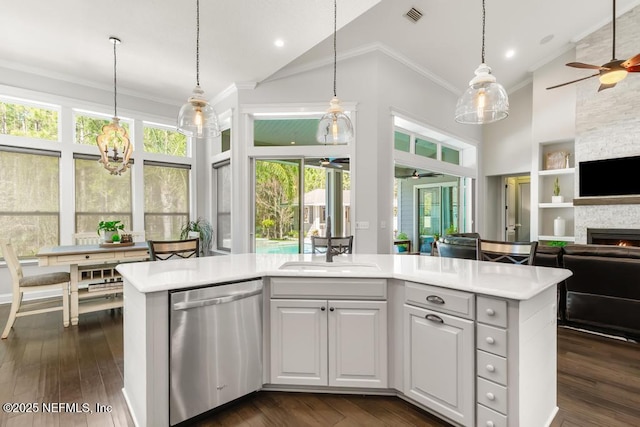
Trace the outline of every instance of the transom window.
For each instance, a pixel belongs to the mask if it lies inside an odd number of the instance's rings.
[[[33,103],[32,105],[26,103],[6,102],[0,101],[0,134],[36,138],[48,140],[58,141],[59,113],[57,109],[50,107]]]

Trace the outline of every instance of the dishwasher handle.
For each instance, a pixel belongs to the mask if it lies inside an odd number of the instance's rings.
[[[200,307],[223,304],[247,298],[258,295],[262,294],[262,289],[256,290],[240,293],[215,298],[191,301],[181,302],[173,304],[173,311],[186,310]]]

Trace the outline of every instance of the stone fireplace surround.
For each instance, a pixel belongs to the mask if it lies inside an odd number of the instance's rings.
[[[575,151],[575,164],[585,161],[634,156],[640,155],[640,96],[640,73],[632,73],[615,87],[598,92],[598,79],[592,79],[576,84]],[[580,204],[578,176],[580,171],[576,171],[574,210],[575,243],[587,244],[587,229],[640,229],[640,200],[604,200],[608,204],[588,205]],[[578,42],[576,46],[576,61],[598,65],[611,56],[611,22]],[[617,19],[616,53],[619,58],[627,58],[638,53],[638,42],[640,38],[640,7],[636,7]],[[602,177],[615,186],[616,176]]]

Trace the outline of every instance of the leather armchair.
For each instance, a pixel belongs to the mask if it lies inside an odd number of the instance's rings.
[[[567,324],[586,325],[589,329],[631,337],[637,340],[640,336],[640,248],[603,245],[584,245],[572,244],[564,247],[562,258],[564,267],[572,271],[573,275],[566,280],[566,304],[565,315]]]

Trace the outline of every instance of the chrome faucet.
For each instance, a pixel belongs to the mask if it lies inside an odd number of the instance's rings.
[[[326,261],[327,262],[333,262],[333,254],[331,242],[331,217],[327,215],[326,224],[326,229],[325,236],[327,240]]]

